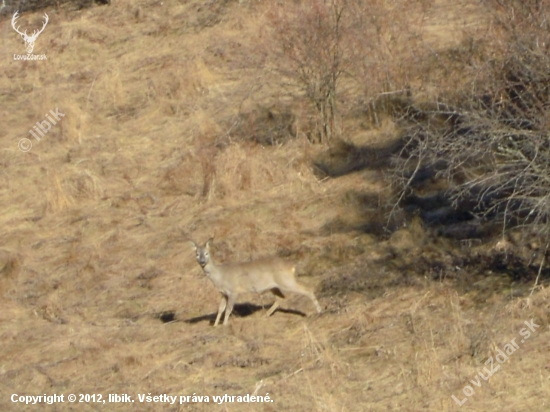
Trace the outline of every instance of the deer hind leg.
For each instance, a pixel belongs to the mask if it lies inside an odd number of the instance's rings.
[[[296,282],[294,282],[294,284],[290,287],[289,288],[284,290],[286,292],[291,292],[302,295],[307,296],[313,303],[318,313],[322,313],[322,309],[313,292],[307,288],[301,285]]]
[[[271,316],[277,309],[279,307],[280,303],[285,297],[281,291],[277,288],[275,288],[270,291],[275,295],[275,301],[268,311],[267,310],[266,317],[267,317]]]

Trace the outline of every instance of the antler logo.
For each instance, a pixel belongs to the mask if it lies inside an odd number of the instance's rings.
[[[28,54],[32,54],[35,44],[35,42],[39,35],[44,29],[48,23],[49,19],[48,15],[45,13],[44,17],[45,19],[43,26],[40,30],[35,30],[32,35],[28,36],[26,30],[23,34],[19,29],[19,27],[16,27],[16,21],[18,17],[18,12],[16,12],[12,19],[12,26],[17,33],[21,35],[26,44],[25,48]]]

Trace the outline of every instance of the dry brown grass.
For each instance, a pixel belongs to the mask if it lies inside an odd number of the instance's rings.
[[[10,402],[11,395],[128,393],[135,404],[109,404],[108,410],[325,411],[458,410],[450,395],[461,397],[462,389],[483,366],[485,359],[517,335],[525,320],[534,319],[541,327],[463,406],[463,410],[547,410],[550,397],[548,351],[550,300],[545,286],[529,297],[515,298],[510,288],[526,288],[509,282],[495,291],[493,282],[462,286],[468,268],[457,268],[457,276],[444,279],[427,272],[425,279],[406,273],[406,264],[426,252],[417,247],[424,234],[420,228],[404,229],[386,242],[356,229],[375,214],[376,206],[364,204],[359,192],[383,196],[385,188],[377,171],[364,171],[321,181],[312,169],[312,159],[324,148],[309,144],[302,134],[283,145],[265,147],[231,137],[231,126],[239,114],[278,101],[277,81],[258,43],[265,43],[266,4],[253,1],[186,2],[131,0],[81,11],[49,10],[50,22],[38,40],[34,53],[47,53],[47,62],[13,62],[12,53],[21,53],[24,45],[5,20],[0,22],[4,40],[0,97],[6,109],[1,130],[0,221],[4,233],[0,242],[0,410],[37,410]],[[237,307],[229,328],[211,328],[219,297],[188,249],[183,232],[201,241],[214,234],[218,260],[241,260],[275,254],[299,256],[301,282],[317,288],[325,314],[308,318],[280,310],[266,321],[257,306]],[[273,404],[196,404],[170,405],[138,404],[137,394],[204,395],[270,394]],[[448,31],[457,32],[461,26],[458,3],[438,0],[429,13],[430,41],[448,47]],[[67,114],[28,154],[18,151],[17,143],[52,108]],[[378,141],[381,133],[394,134],[394,127],[386,125],[381,130],[350,137],[350,141]],[[45,410],[96,410],[97,405],[46,405]],[[292,297],[287,306],[311,313],[310,301]],[[266,307],[272,302],[258,296],[249,303]],[[450,28],[447,10],[456,10]]]

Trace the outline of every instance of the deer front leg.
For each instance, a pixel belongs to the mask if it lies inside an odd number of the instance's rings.
[[[228,320],[230,315],[232,311],[237,298],[237,295],[229,295],[228,297],[228,301],[223,324],[225,326],[228,324]]]
[[[216,326],[218,325],[221,318],[222,314],[226,308],[227,302],[227,298],[224,294],[222,297],[222,299],[219,305],[217,316],[215,321],[214,326]]]

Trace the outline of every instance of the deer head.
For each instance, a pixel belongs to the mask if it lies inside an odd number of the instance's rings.
[[[32,53],[34,48],[36,39],[46,26],[49,20],[49,18],[47,14],[44,15],[45,20],[43,26],[40,30],[35,30],[32,35],[28,36],[26,30],[23,34],[20,30],[19,32],[19,27],[16,27],[16,20],[19,16],[17,11],[12,18],[12,26],[17,33],[21,35],[26,44],[25,48],[28,54]]]

